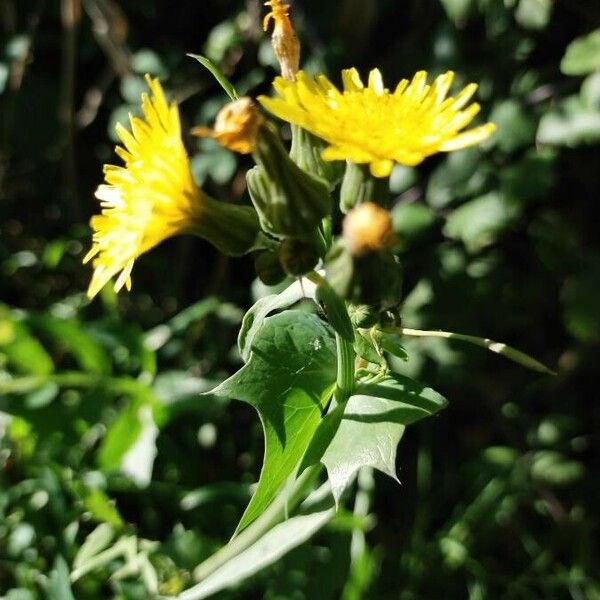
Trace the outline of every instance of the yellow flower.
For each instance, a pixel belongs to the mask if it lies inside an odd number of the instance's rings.
[[[84,264],[93,259],[94,272],[87,294],[92,299],[113,277],[117,276],[113,289],[131,288],[131,273],[135,260],[141,255],[171,236],[183,233],[192,233],[206,239],[226,253],[242,254],[252,246],[258,230],[257,216],[251,208],[224,204],[208,197],[193,181],[188,158],[182,139],[179,113],[176,105],[167,103],[160,82],[147,76],[146,80],[152,94],[142,94],[142,118],[130,117],[131,132],[117,124],[117,133],[124,147],[116,147],[116,153],[125,162],[124,166],[105,165],[105,184],[99,186],[95,195],[101,202],[102,214],[92,217],[90,224],[94,232],[92,248],[84,259]]]
[[[432,154],[457,150],[479,143],[490,136],[496,127],[490,123],[464,131],[481,109],[476,102],[465,108],[477,89],[477,84],[469,84],[455,97],[446,97],[455,74],[448,72],[436,78],[432,84],[427,84],[427,72],[419,71],[411,81],[401,80],[394,91],[385,88],[380,71],[374,68],[370,73],[366,88],[355,68],[342,71],[343,91],[338,90],[323,74],[313,79],[300,70],[294,83],[278,76],[273,84],[278,95],[275,99],[262,96],[258,99],[264,107],[279,118],[300,126],[326,141],[330,145],[322,152],[325,160],[347,160],[361,164],[369,164],[371,172],[375,177],[384,177],[390,174],[395,163],[412,166],[416,165]]]

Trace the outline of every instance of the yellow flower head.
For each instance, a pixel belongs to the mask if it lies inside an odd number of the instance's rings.
[[[99,186],[95,195],[101,202],[102,214],[92,217],[90,224],[94,232],[92,248],[84,259],[84,264],[93,259],[94,272],[87,294],[91,299],[114,277],[118,275],[114,287],[117,292],[124,286],[131,288],[130,274],[136,258],[170,236],[186,231],[198,216],[198,211],[202,209],[203,194],[195,184],[190,171],[188,157],[182,141],[179,113],[176,104],[168,104],[159,81],[146,77],[152,95],[142,95],[142,118],[130,117],[131,132],[117,124],[117,133],[124,147],[116,147],[116,153],[125,162],[124,166],[105,165],[105,184]]]
[[[214,130],[206,127],[199,126],[192,129],[192,134],[201,137],[210,137],[216,140],[227,149],[244,154],[248,154],[254,151],[257,136],[260,128],[264,121],[255,103],[249,98],[242,98],[225,106],[219,113],[215,122]]]
[[[300,59],[300,43],[298,39],[289,17],[289,6],[281,0],[269,0],[264,4],[272,9],[265,17],[263,23],[264,30],[267,31],[272,18],[275,23],[272,39],[272,46],[281,68],[282,76],[289,81],[294,81],[296,72],[298,72]]]
[[[313,79],[301,71],[293,82],[278,76],[273,84],[278,95],[275,99],[262,96],[258,99],[264,107],[279,118],[300,126],[326,141],[330,145],[322,152],[325,160],[347,160],[361,164],[369,164],[371,172],[375,177],[384,177],[390,174],[395,163],[412,166],[416,165],[432,154],[457,150],[479,143],[490,136],[496,127],[490,123],[464,131],[480,110],[480,105],[474,103],[465,108],[477,89],[477,84],[469,84],[456,97],[446,97],[455,74],[448,72],[436,78],[432,84],[427,84],[427,72],[419,71],[411,81],[401,80],[394,91],[385,88],[380,71],[374,68],[370,73],[367,87],[363,83],[355,68],[342,71],[343,91],[338,90],[323,74]]]

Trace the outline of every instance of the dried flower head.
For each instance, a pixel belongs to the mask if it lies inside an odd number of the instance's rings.
[[[246,154],[253,152],[260,127],[263,123],[263,119],[257,107],[250,98],[242,98],[225,106],[219,113],[216,119],[214,129],[199,126],[192,129],[192,134],[201,137],[210,137],[216,140],[224,147],[235,152]]]

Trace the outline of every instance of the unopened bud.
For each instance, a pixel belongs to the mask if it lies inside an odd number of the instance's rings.
[[[343,237],[352,255],[359,257],[372,252],[380,252],[390,248],[394,243],[396,238],[392,228],[392,220],[389,211],[372,202],[368,202],[358,206],[349,212],[343,223]]]
[[[282,76],[291,81],[295,81],[295,76],[299,69],[300,55],[300,44],[289,17],[289,6],[281,0],[270,0],[264,3],[272,9],[266,16],[263,23],[264,30],[267,31],[271,18],[275,23],[272,38],[272,44],[275,55],[280,65]]]
[[[279,249],[279,258],[286,273],[292,276],[301,276],[313,270],[319,259],[318,253],[311,243],[301,239],[295,238],[285,238]]]
[[[191,134],[201,137],[210,137],[229,150],[243,154],[248,154],[254,151],[257,136],[260,128],[264,121],[257,107],[251,99],[245,97],[226,105],[218,114],[215,123],[214,129],[200,126],[193,129]]]

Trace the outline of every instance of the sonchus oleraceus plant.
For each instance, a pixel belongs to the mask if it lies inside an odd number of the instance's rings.
[[[478,88],[474,82],[453,94],[454,72],[446,72],[432,79],[423,70],[388,87],[380,70],[375,68],[364,79],[355,68],[343,69],[338,86],[324,73],[312,76],[300,70],[301,46],[290,18],[289,7],[281,0],[271,0],[263,25],[266,31],[273,22],[272,46],[282,72],[273,83],[274,95],[240,99],[231,83],[205,57],[197,57],[216,77],[232,100],[218,114],[213,128],[195,127],[192,134],[212,138],[230,151],[251,155],[256,165],[246,173],[251,205],[240,206],[209,197],[193,180],[176,104],[169,102],[159,80],[147,76],[148,93],[142,96],[140,117],[131,117],[129,127],[116,127],[122,145],[115,150],[123,165],[105,167],[105,181],[96,192],[102,212],[92,218],[93,241],[85,262],[92,261],[93,273],[87,294],[92,298],[112,280],[115,290],[131,289],[134,261],[168,237],[183,234],[198,235],[229,256],[253,254],[258,277],[269,286],[291,280],[285,291],[262,298],[245,315],[237,343],[245,366],[209,393],[250,403],[257,411],[264,429],[265,451],[261,475],[253,495],[229,543],[195,569],[196,584],[177,597],[181,600],[202,599],[259,571],[324,527],[348,496],[357,477],[367,478],[374,468],[396,479],[395,454],[406,427],[441,411],[448,402],[439,393],[391,368],[408,358],[402,344],[404,336],[445,337],[479,345],[537,371],[548,374],[548,368],[514,348],[486,339],[447,332],[413,330],[402,323],[402,265],[395,251],[398,244],[390,213],[389,177],[395,165],[415,166],[439,152],[451,152],[483,142],[495,132],[493,123],[473,124],[481,108],[473,99]],[[280,134],[282,122],[291,126],[291,145],[288,149]],[[151,577],[146,577],[150,594],[158,594],[161,586]],[[309,299],[314,311],[298,310],[294,305]]]

